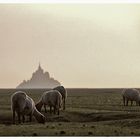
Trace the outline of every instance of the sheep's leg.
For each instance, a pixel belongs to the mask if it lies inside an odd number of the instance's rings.
[[[59,107],[58,109],[58,116],[59,114]]]
[[[18,111],[18,123],[21,123],[20,117],[20,113]]]
[[[133,103],[133,102],[131,99],[131,107]]]
[[[22,120],[23,124],[25,121],[25,117],[26,116],[22,115]]]
[[[30,122],[32,122],[32,114],[30,114],[29,119]]]
[[[52,106],[50,106],[50,114],[52,114]]]
[[[54,114],[56,114],[56,107],[54,107]]]
[[[125,97],[123,95],[123,101],[125,107]]]
[[[13,110],[13,124],[15,124],[15,110]]]
[[[128,106],[128,99],[126,102],[126,106]]]
[[[45,103],[44,105],[45,113],[47,113],[46,107]]]

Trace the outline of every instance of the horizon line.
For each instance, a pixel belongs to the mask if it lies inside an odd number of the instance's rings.
[[[29,0],[31,1],[27,0],[20,0],[22,1],[18,0],[0,0],[0,3],[6,3],[4,4],[8,3],[11,4],[9,3],[20,4],[24,4],[22,3],[27,4],[120,4],[118,3],[123,4],[131,4],[136,3],[134,4],[139,3],[140,3],[140,1],[138,0]]]
[[[131,88],[135,88],[139,89],[140,87],[89,87],[91,88],[87,87],[64,87],[67,89],[122,89]],[[0,86],[0,89],[14,89],[21,90],[25,90],[28,89],[26,90],[31,89],[53,89],[51,88],[1,88]]]

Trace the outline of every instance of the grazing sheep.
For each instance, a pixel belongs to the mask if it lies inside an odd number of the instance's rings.
[[[133,101],[135,101],[137,106],[139,104],[140,106],[140,92],[136,89],[124,89],[122,92],[124,107],[125,105],[128,106],[128,102],[131,101],[131,105],[132,107]]]
[[[57,114],[59,115],[59,108],[61,108],[62,102],[62,95],[58,92],[60,91],[55,90],[52,90],[44,92],[42,96],[41,97],[41,98],[37,104],[36,105],[36,109],[37,107],[38,111],[41,111],[42,106],[44,105],[45,111],[46,113],[46,106],[47,104],[50,108],[50,113],[52,113],[52,106],[54,109],[54,114],[55,114],[57,110],[58,113]]]
[[[67,93],[66,89],[62,86],[58,86],[52,89],[55,90],[56,90],[60,92],[62,96],[63,104],[63,110],[65,110],[65,102],[67,97]]]
[[[22,120],[24,124],[25,119],[25,115],[30,117],[30,123],[32,120],[32,116],[34,116],[39,123],[45,123],[45,116],[42,114],[36,109],[34,101],[24,92],[22,91],[18,91],[14,93],[11,97],[11,106],[13,113],[13,123],[15,123],[15,111],[17,114],[18,118],[18,122],[21,123],[21,122],[20,118],[22,114]]]

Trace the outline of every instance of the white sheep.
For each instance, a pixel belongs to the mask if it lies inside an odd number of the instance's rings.
[[[34,101],[24,92],[22,91],[18,91],[14,93],[11,97],[11,106],[13,113],[13,123],[15,123],[15,113],[17,113],[18,118],[18,122],[21,123],[20,117],[22,116],[22,120],[24,124],[25,119],[25,115],[30,117],[30,123],[32,120],[32,116],[34,116],[39,123],[45,123],[45,116],[42,114],[36,109]]]
[[[67,93],[66,89],[62,86],[58,86],[52,89],[55,90],[56,90],[60,92],[62,96],[63,104],[63,110],[65,110],[65,102],[67,97]]]
[[[62,104],[62,96],[59,91],[55,90],[52,90],[44,92],[39,101],[36,105],[36,109],[37,107],[38,111],[42,111],[41,110],[42,107],[44,104],[45,112],[47,112],[46,109],[46,105],[50,107],[50,113],[52,113],[52,106],[54,109],[54,114],[55,114],[57,110],[58,113],[57,114],[59,115],[59,108],[61,108]]]
[[[128,102],[131,101],[131,107],[132,105],[134,100],[136,103],[136,105],[140,105],[140,92],[136,89],[124,89],[122,92],[124,107],[125,105],[128,106]]]

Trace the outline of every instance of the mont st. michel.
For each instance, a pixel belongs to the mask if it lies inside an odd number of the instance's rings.
[[[29,88],[53,88],[57,86],[60,86],[61,85],[60,82],[51,77],[50,76],[49,72],[46,71],[45,73],[41,66],[39,63],[38,69],[33,73],[31,78],[29,79],[31,80],[23,80],[23,82],[19,84],[16,88],[18,89]]]

